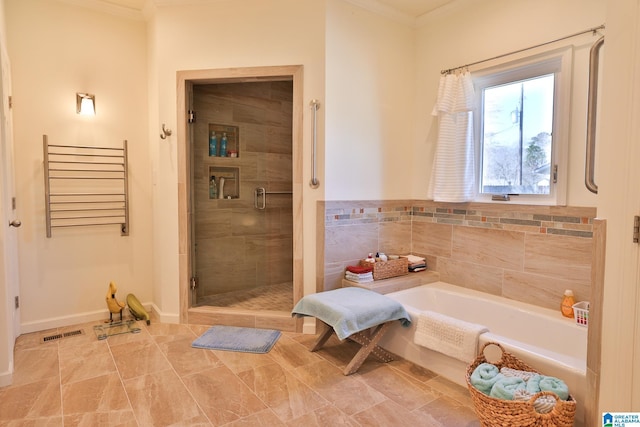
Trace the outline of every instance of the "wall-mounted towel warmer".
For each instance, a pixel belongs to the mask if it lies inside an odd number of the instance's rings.
[[[43,135],[46,224],[46,235],[49,239],[53,228],[64,227],[95,226],[114,224],[120,225],[121,235],[125,236],[129,235],[129,214],[127,148],[127,143],[125,139],[121,148],[49,144],[47,135]]]

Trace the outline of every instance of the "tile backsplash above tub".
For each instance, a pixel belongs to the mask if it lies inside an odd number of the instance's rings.
[[[319,290],[339,288],[344,268],[369,252],[382,251],[401,254],[413,253],[427,258],[429,268],[439,272],[442,281],[550,308],[556,309],[565,289],[573,289],[578,300],[589,300],[591,296],[591,278],[595,208],[518,205],[499,205],[478,203],[456,204],[414,200],[396,201],[356,201],[320,202],[319,211],[324,213],[323,230],[319,230],[324,246],[318,249],[323,258],[320,268],[323,274],[318,283]]]

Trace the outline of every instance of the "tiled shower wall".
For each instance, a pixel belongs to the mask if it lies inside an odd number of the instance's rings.
[[[254,205],[254,189],[262,186],[268,191],[292,191],[292,127],[293,87],[291,81],[262,82],[194,85],[193,103],[196,114],[193,149],[193,187],[196,258],[196,272],[199,280],[198,297],[237,290],[292,282],[293,242],[292,198],[290,194],[267,195],[266,209],[256,209]],[[238,158],[208,157],[209,124],[237,126],[239,130]],[[239,198],[216,200],[209,198],[209,166],[239,168]]]
[[[345,267],[356,263],[370,252],[382,251],[388,254],[413,254],[426,257],[429,269],[439,272],[441,281],[549,308],[557,309],[565,289],[572,289],[578,300],[591,300],[591,274],[593,255],[593,222],[597,209],[586,207],[560,207],[521,205],[505,205],[474,203],[456,204],[411,200],[398,201],[358,201],[320,202],[318,206],[318,218],[325,218],[318,231],[318,253],[323,254],[318,270],[325,273],[317,280],[318,291],[339,288]]]

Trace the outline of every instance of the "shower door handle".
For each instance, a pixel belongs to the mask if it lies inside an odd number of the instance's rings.
[[[266,208],[266,192],[265,188],[261,187],[256,187],[254,193],[254,206],[256,209],[263,210]],[[260,199],[261,196],[262,198],[261,203],[259,203]]]

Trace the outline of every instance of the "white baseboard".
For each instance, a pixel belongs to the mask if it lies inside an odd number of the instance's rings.
[[[156,303],[150,303],[150,305],[153,311],[158,315],[160,322],[165,323],[172,323],[176,324],[180,323],[180,318],[179,314],[169,313],[164,313],[161,311],[159,309],[155,304]],[[146,309],[147,305],[145,304],[144,304]]]
[[[315,334],[316,332],[316,323],[315,318],[307,317],[305,317],[303,325],[303,334]]]
[[[20,335],[24,334],[52,329],[97,321],[101,320],[108,319],[110,314],[107,309],[99,310],[58,317],[43,319],[31,322],[22,323],[20,326]],[[160,321],[168,323],[180,323],[177,321],[171,321],[174,317],[179,320],[179,315],[174,315],[162,314],[153,303],[143,303],[144,308],[149,311],[152,307],[160,317]],[[119,315],[114,315],[114,320],[119,320]]]

